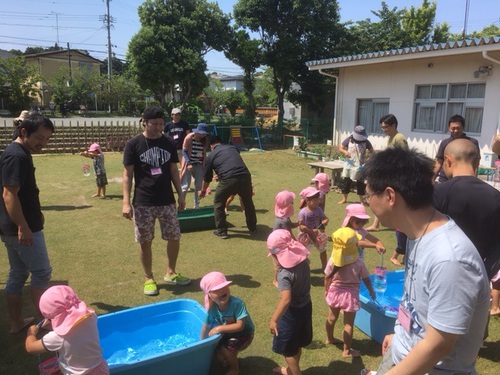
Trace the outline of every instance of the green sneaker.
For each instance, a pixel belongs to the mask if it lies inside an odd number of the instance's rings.
[[[164,279],[164,281],[168,284],[175,285],[179,285],[184,286],[190,284],[192,280],[188,278],[183,276],[179,273],[176,274],[170,277],[165,276]]]
[[[157,286],[154,280],[149,280],[144,283],[144,294],[146,295],[153,296],[158,295],[158,291]]]

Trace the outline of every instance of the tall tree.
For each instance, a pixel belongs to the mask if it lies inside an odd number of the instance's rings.
[[[0,58],[0,97],[8,99],[8,103],[9,109],[14,110],[26,109],[30,107],[38,90],[36,85],[41,79],[36,65],[27,64],[22,56],[16,56],[8,58]]]
[[[225,52],[226,57],[244,70],[243,86],[243,90],[246,100],[245,116],[252,119],[255,117],[256,107],[254,95],[255,87],[255,71],[260,67],[262,60],[262,53],[260,47],[260,41],[252,39],[246,31],[242,30],[237,30],[233,35],[233,37]]]
[[[166,95],[170,94],[174,105],[178,105],[177,101],[184,102],[191,96],[198,96],[209,82],[205,74],[206,66],[203,56],[212,49],[222,51],[228,40],[230,33],[229,16],[224,14],[216,3],[210,3],[205,0],[146,0],[139,8],[139,16],[142,28],[134,35],[129,45],[129,58],[132,70],[136,76],[139,83],[143,89],[150,89],[161,103],[165,106]]]
[[[325,58],[335,53],[335,48],[340,38],[342,28],[339,22],[338,3],[334,0],[239,0],[234,7],[234,16],[237,24],[254,32],[259,32],[263,55],[263,64],[269,66],[272,70],[272,81],[278,100],[278,123],[282,125],[285,94],[289,92],[292,84],[301,74],[304,70],[306,61],[314,54],[314,58]]]

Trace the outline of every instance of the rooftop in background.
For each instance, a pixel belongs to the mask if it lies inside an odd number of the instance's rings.
[[[453,54],[456,50],[456,54],[464,54],[464,48],[471,48],[470,53],[477,52],[471,47],[478,47],[491,45],[493,50],[498,50],[497,44],[500,44],[500,36],[477,38],[468,40],[452,41],[444,43],[426,45],[422,46],[410,47],[361,54],[310,61],[306,63],[310,70],[317,70],[320,66],[323,68],[335,68],[360,64],[364,65],[372,63],[377,63],[384,58],[401,58],[399,60],[419,58],[415,54],[434,52],[442,52],[442,54]],[[482,50],[489,50],[483,47]],[[374,60],[373,62],[367,60]]]

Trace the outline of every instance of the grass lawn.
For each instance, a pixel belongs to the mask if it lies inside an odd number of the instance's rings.
[[[53,269],[52,284],[67,284],[73,287],[81,298],[99,314],[111,312],[149,303],[178,298],[192,298],[202,303],[203,296],[198,284],[201,278],[208,271],[219,270],[232,280],[231,293],[243,299],[256,326],[255,339],[251,346],[240,354],[241,375],[270,374],[273,367],[284,364],[283,358],[271,351],[272,338],[268,328],[269,319],[279,299],[279,293],[271,283],[273,270],[271,261],[267,256],[265,241],[271,230],[274,218],[274,196],[279,190],[287,189],[297,193],[307,186],[314,173],[304,159],[298,158],[290,151],[269,151],[260,153],[244,153],[243,157],[252,173],[255,190],[254,200],[258,218],[257,234],[250,236],[245,226],[244,215],[240,212],[238,200],[233,201],[228,219],[230,239],[224,240],[214,237],[210,230],[183,234],[177,270],[193,279],[193,284],[183,287],[175,287],[163,284],[162,277],[165,272],[165,242],[158,237],[153,244],[153,268],[161,293],[156,297],[145,296],[142,292],[144,278],[138,255],[138,245],[134,243],[132,223],[122,217],[121,153],[106,153],[106,166],[109,183],[107,190],[108,199],[102,200],[90,197],[95,191],[94,177],[85,177],[82,172],[83,159],[75,155],[43,155],[35,157],[36,174],[46,221],[45,235]],[[379,345],[355,328],[353,348],[361,350],[363,357],[353,360],[342,359],[340,347],[324,345],[325,336],[324,327],[327,309],[323,296],[323,280],[318,253],[311,252],[314,337],[312,344],[303,351],[301,367],[305,374],[358,374],[363,367],[376,369],[381,357]],[[10,336],[3,287],[0,298],[0,374],[37,374],[37,357],[26,354],[24,347],[25,333]],[[478,374],[500,374],[500,318],[493,318],[489,326],[490,335],[480,352],[477,366]],[[336,205],[341,195],[332,192],[327,195],[326,214],[331,219],[326,232],[330,234],[341,225],[345,206]],[[388,261],[396,244],[393,230],[383,230],[374,234],[383,241],[387,249],[384,264],[391,270],[396,268]],[[372,269],[380,259],[373,250],[367,250],[365,257],[368,269]],[[0,260],[0,284],[4,285],[9,267],[5,255]],[[29,287],[25,287],[25,316],[33,313],[29,299]],[[340,336],[343,325],[341,321],[336,326],[336,336]],[[202,200],[202,205],[212,205],[212,196]],[[188,207],[192,207],[192,192],[187,197]],[[221,373],[220,368],[213,365],[212,374]],[[350,194],[350,202],[357,202],[357,195]]]

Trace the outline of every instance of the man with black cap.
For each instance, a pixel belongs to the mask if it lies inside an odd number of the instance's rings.
[[[360,172],[365,160],[366,151],[374,152],[373,145],[367,140],[368,136],[363,126],[359,125],[355,127],[355,128],[353,133],[343,141],[339,149],[340,152],[345,155],[345,164],[342,173],[342,177],[341,190],[343,197],[337,204],[343,204],[347,202],[347,197],[351,189],[352,180],[356,180],[357,192],[361,203],[363,203],[363,196],[365,193],[365,184],[363,180],[359,178]]]

